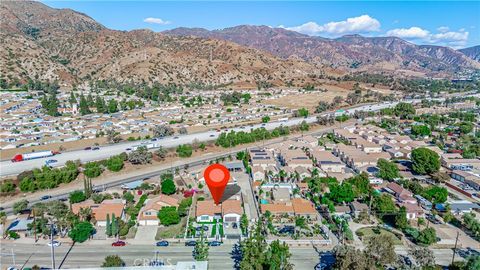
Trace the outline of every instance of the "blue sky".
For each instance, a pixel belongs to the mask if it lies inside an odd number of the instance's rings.
[[[218,29],[243,24],[283,27],[306,34],[327,37],[336,37],[348,34],[361,34],[367,36],[383,36],[388,35],[397,36],[418,44],[427,44],[444,45],[457,48],[480,45],[480,1],[450,1],[433,2],[406,1],[360,2],[339,1],[333,2],[326,1],[316,2],[312,1],[302,2],[283,1],[277,2],[272,1],[254,2],[216,1],[212,2],[200,1],[189,2],[185,1],[170,2],[166,1],[41,1],[50,6],[57,8],[69,8],[85,13],[109,28],[119,30],[129,30],[147,28],[156,31],[161,31],[178,27],[200,27],[210,29]]]

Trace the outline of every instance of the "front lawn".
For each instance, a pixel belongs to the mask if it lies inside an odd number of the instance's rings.
[[[385,229],[377,227],[366,227],[364,228],[358,229],[356,232],[357,236],[364,242],[370,237],[376,234],[380,234],[389,235],[391,236],[393,240],[395,245],[402,245],[402,242],[400,238],[399,238],[393,233]]]

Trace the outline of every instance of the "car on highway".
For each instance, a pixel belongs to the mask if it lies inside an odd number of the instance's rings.
[[[164,247],[169,246],[169,242],[165,240],[161,241],[160,241],[156,243],[156,246],[160,246]]]
[[[180,137],[176,136],[174,137],[172,138],[174,139],[178,139]]]
[[[196,246],[196,241],[192,240],[190,241],[185,242],[185,246]]]
[[[84,150],[91,150],[93,148],[91,147],[85,147]]]
[[[56,163],[59,161],[54,159],[48,159],[50,160],[46,160],[45,163],[48,164],[52,163]]]
[[[222,242],[218,241],[210,241],[212,242],[208,242],[208,246],[219,246],[223,243]]]
[[[52,198],[53,197],[49,195],[45,195],[41,197],[40,200],[43,200],[41,201],[46,200],[47,200]]]
[[[61,244],[61,242],[55,240],[50,242],[49,242],[46,244],[50,247],[59,247]]]
[[[111,245],[115,247],[125,246],[126,244],[126,242],[122,241],[118,240],[120,241],[113,242]]]
[[[208,137],[214,137],[216,135],[212,134]]]
[[[124,149],[127,151],[131,151],[133,149],[129,147],[129,148]]]
[[[60,198],[57,200],[64,202],[68,200],[69,199],[65,197],[64,198]]]
[[[100,150],[100,147],[96,146],[98,147],[93,147],[92,150]]]

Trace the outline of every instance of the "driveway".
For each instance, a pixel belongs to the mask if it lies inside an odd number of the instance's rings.
[[[142,243],[146,244],[151,243],[155,243],[155,238],[158,228],[158,226],[154,225],[150,225],[148,226],[139,226],[137,227],[137,231],[135,235],[135,238],[130,241],[137,243]]]
[[[258,214],[256,208],[256,204],[253,196],[252,189],[250,181],[248,174],[244,173],[232,173],[232,176],[236,178],[237,180],[237,184],[241,189],[241,191],[244,202],[243,208],[245,213],[249,219],[250,220],[257,220],[258,218]]]

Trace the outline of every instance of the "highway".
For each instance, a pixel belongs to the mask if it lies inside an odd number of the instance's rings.
[[[125,149],[143,144],[152,143],[154,142],[145,139],[144,141],[124,142],[116,144],[101,146],[99,150],[75,150],[62,153],[53,157],[42,158],[13,163],[9,160],[4,160],[0,162],[0,177],[16,175],[24,171],[39,168],[45,165],[45,161],[49,159],[54,159],[59,161],[50,165],[54,167],[60,167],[70,160],[79,160],[84,163],[86,162],[105,159],[123,152],[129,152]],[[212,131],[203,132],[166,137],[161,139],[157,139],[156,144],[165,148],[173,148],[183,144],[190,144],[195,140],[201,142],[212,141],[216,139],[221,132]],[[298,125],[304,120],[308,123],[312,123],[316,121],[317,115],[304,118],[293,118],[286,121],[275,121],[263,124],[257,124],[228,129],[228,131],[232,130],[237,131],[248,131],[253,128],[259,128],[263,127],[270,130],[280,126],[293,126]],[[392,102],[388,103],[383,103],[368,105],[364,105],[344,110],[348,114],[352,114],[356,111],[378,111],[384,108],[393,107],[399,102]],[[327,115],[330,113],[324,113],[320,115]]]

